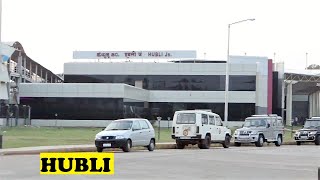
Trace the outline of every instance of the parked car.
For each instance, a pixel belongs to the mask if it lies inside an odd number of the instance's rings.
[[[155,148],[155,133],[153,127],[150,122],[146,119],[119,119],[121,120],[116,120],[112,122],[104,129],[96,135],[95,140],[95,144],[98,152],[102,152],[104,148],[121,148],[125,152],[129,152],[132,147],[141,146],[147,147],[148,151],[153,151]]]
[[[183,111],[176,111],[173,118],[172,138],[176,140],[176,145],[178,149],[182,149],[186,146],[190,144],[194,145],[197,144],[200,149],[206,149],[210,148],[211,143],[221,143],[224,148],[228,148],[230,144],[230,141],[232,137],[231,130],[223,126],[222,120],[219,115],[214,113],[202,110],[187,110]]]
[[[262,147],[264,143],[264,142],[271,143],[275,143],[276,146],[280,146],[282,144],[284,135],[284,130],[283,121],[282,117],[275,115],[270,114],[272,115],[254,115],[251,117],[246,118],[243,127],[236,130],[235,129],[234,136],[234,142],[235,146],[241,146],[241,144],[246,143],[253,143],[258,147]]]
[[[306,121],[302,129],[298,130],[295,134],[294,138],[297,144],[297,145],[301,145],[301,143],[306,142],[313,142],[317,145],[319,145],[320,143],[320,117],[313,117],[313,118],[306,120]]]

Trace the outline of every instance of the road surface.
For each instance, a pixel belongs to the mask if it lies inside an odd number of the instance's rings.
[[[245,147],[231,147],[227,149],[216,147],[207,150],[193,149],[187,149],[181,150],[175,149],[161,150],[157,150],[150,152],[142,150],[138,150],[128,153],[124,153],[120,151],[115,153],[115,175],[110,176],[105,175],[39,175],[39,155],[0,156],[0,180],[13,179],[28,179],[32,180],[41,179],[83,180],[92,179],[182,179],[235,179],[239,180],[244,179],[270,179],[274,180],[279,179],[317,180],[318,176],[318,167],[320,167],[320,146],[310,145],[302,146],[286,146],[276,147],[274,146],[257,148],[253,146]]]

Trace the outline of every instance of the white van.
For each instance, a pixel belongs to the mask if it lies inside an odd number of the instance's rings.
[[[210,143],[221,143],[224,148],[228,148],[230,144],[231,137],[231,130],[223,126],[222,120],[219,115],[208,111],[200,110],[186,110],[182,111],[176,111],[173,118],[172,131],[172,139],[176,139],[176,145],[178,149],[183,149],[187,145],[191,144],[193,145],[198,144],[199,149],[206,149],[210,148]]]

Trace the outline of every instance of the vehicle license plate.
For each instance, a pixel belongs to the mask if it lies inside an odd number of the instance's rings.
[[[238,137],[239,139],[244,140],[249,140],[249,137]]]
[[[111,144],[109,143],[105,143],[104,142],[103,147],[111,147]]]
[[[188,139],[192,138],[187,136],[184,136],[180,137],[180,139]]]
[[[309,138],[306,136],[301,136],[300,139],[304,139],[304,140]]]

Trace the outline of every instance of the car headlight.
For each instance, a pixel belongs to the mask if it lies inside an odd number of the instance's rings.
[[[257,135],[259,133],[257,131],[253,131],[249,134],[253,135]]]
[[[234,135],[234,136],[238,135],[239,131],[238,133],[238,130],[235,130]]]
[[[124,139],[124,136],[120,135],[116,136],[116,139]]]
[[[318,132],[314,131],[309,133],[311,134],[309,135],[314,135]]]
[[[295,134],[297,136],[301,133],[298,131],[296,131]]]
[[[96,135],[95,138],[96,139],[101,139],[101,136],[100,135]]]

